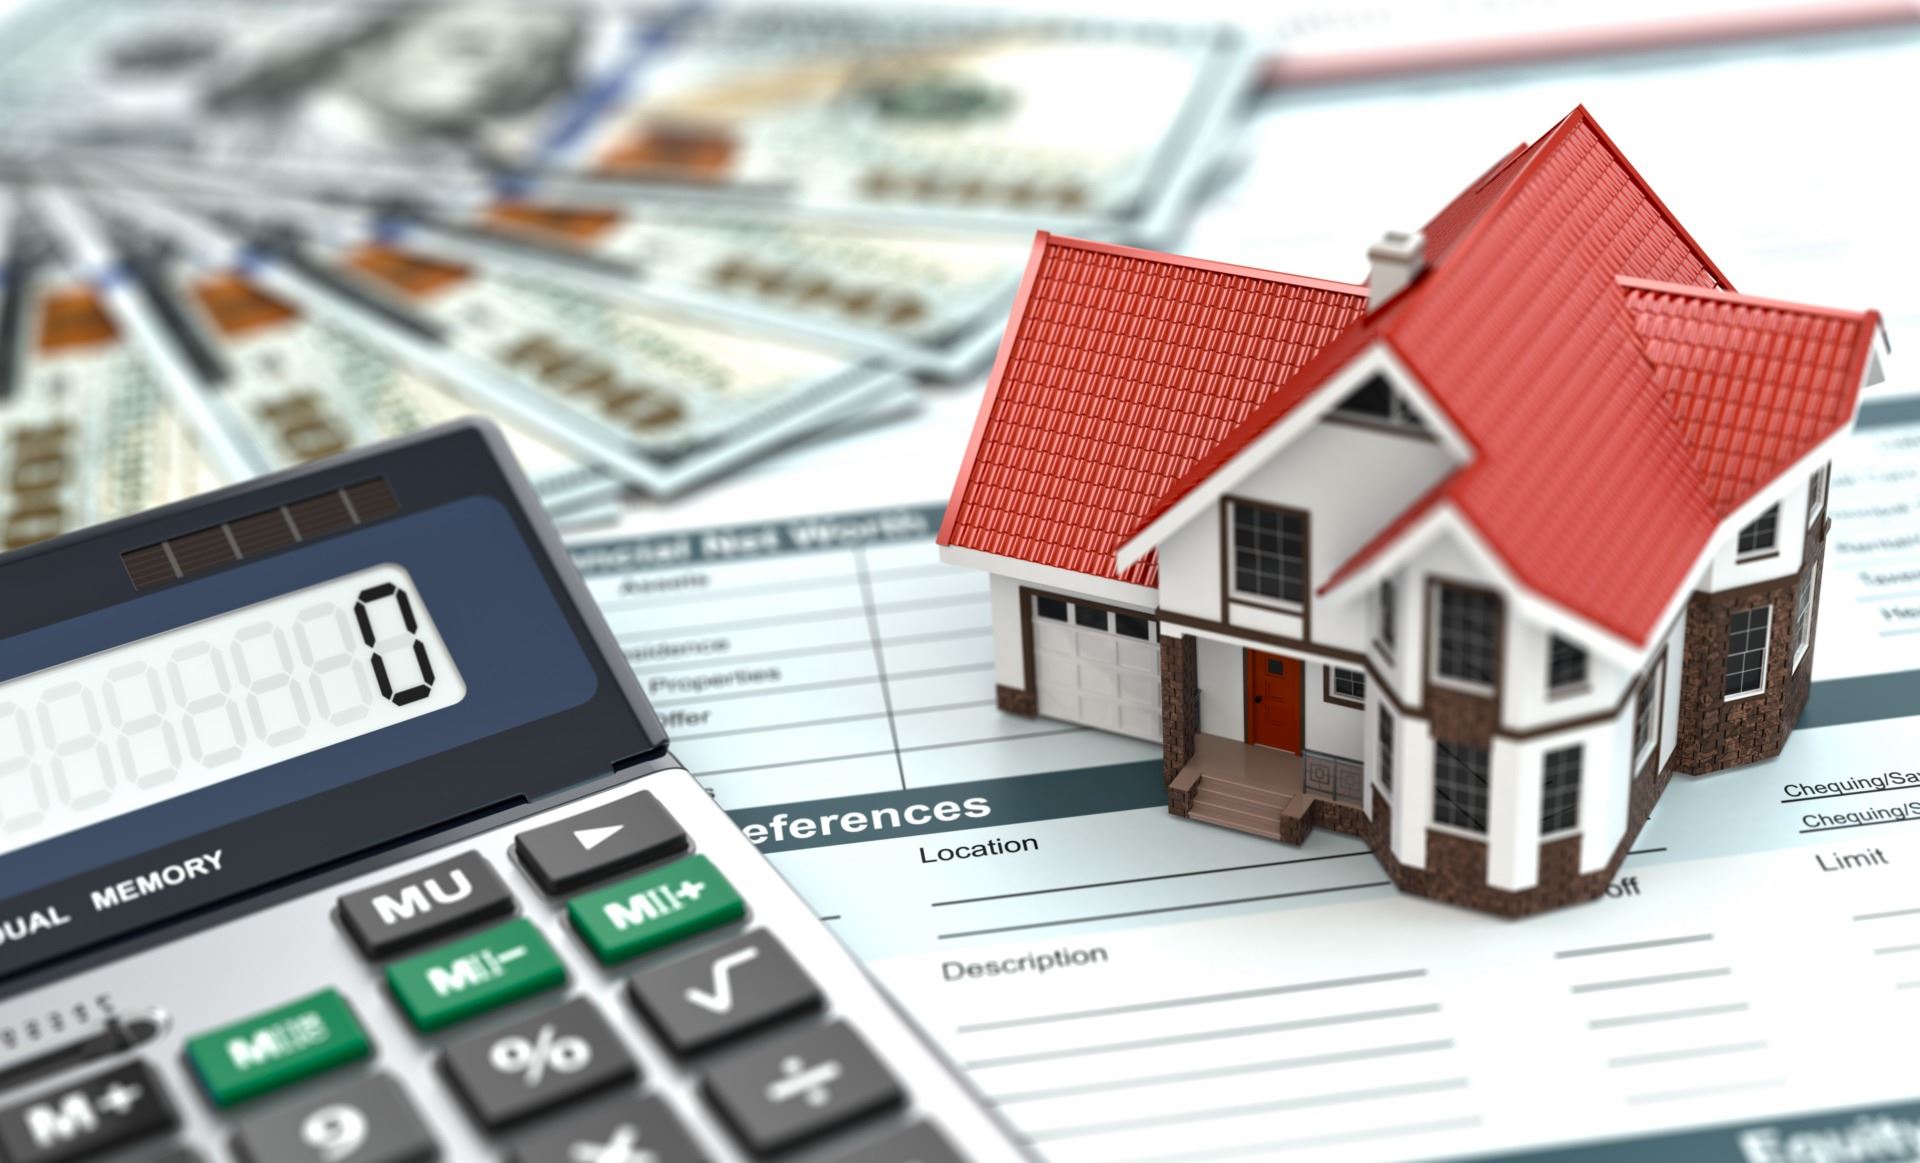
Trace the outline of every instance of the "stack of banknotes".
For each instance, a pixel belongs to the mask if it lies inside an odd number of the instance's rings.
[[[588,527],[616,513],[624,495],[670,496],[747,464],[911,410],[918,381],[977,377],[991,357],[1037,229],[1130,243],[1165,244],[1229,157],[1256,73],[1253,46],[1233,27],[798,3],[291,0],[38,0],[0,23],[0,551],[177,497],[474,412],[497,419],[562,527]]]

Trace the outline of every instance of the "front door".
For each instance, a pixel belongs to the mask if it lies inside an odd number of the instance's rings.
[[[1247,738],[1249,743],[1297,753],[1302,749],[1303,686],[1302,675],[1304,664],[1297,659],[1247,649]]]

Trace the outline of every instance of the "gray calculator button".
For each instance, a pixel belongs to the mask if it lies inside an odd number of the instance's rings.
[[[777,938],[766,932],[756,932],[648,970],[632,979],[630,989],[643,1013],[677,1053],[690,1053],[820,1004],[818,989]]]
[[[839,1158],[838,1163],[964,1163],[963,1158],[936,1128],[926,1122],[919,1122],[888,1134],[880,1140]]]
[[[258,1117],[242,1125],[234,1136],[234,1151],[243,1163],[413,1163],[434,1156],[438,1148],[398,1084],[387,1075],[371,1075],[311,1096]]]
[[[657,1098],[626,1097],[571,1116],[520,1141],[512,1157],[515,1163],[707,1163],[709,1157],[701,1152],[666,1103]]]
[[[844,1022],[837,1022],[784,1035],[735,1053],[713,1067],[706,1080],[708,1095],[736,1133],[755,1151],[767,1154],[819,1135],[899,1101],[902,1095],[895,1081],[859,1035]]]
[[[478,1121],[489,1128],[497,1128],[635,1076],[637,1066],[593,1004],[584,999],[575,999],[520,1021],[457,1042],[447,1050],[443,1064],[448,1075]]]
[[[380,958],[485,920],[513,912],[513,899],[505,883],[479,852],[468,852],[438,864],[342,897],[338,905],[343,925],[367,957]]]
[[[136,1060],[0,1109],[0,1157],[11,1163],[57,1163],[91,1156],[176,1126],[176,1114],[150,1067]]]
[[[687,834],[650,792],[639,792],[606,805],[518,835],[515,847],[524,865],[543,889],[550,893],[566,892],[613,873],[683,851],[688,847]]]

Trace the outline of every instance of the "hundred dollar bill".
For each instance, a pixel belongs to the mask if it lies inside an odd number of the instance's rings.
[[[488,184],[474,184],[463,198],[444,193],[435,207],[358,199],[350,188],[319,186],[296,192],[322,202],[397,215],[457,250],[479,249],[495,262],[619,297],[735,319],[759,329],[872,352],[917,371],[950,379],[975,370],[991,355],[1032,244],[1030,232],[998,228],[949,229],[836,222],[774,210],[646,198],[594,204],[548,202],[495,194]],[[251,188],[257,197],[285,199],[297,193],[288,186],[210,178],[175,167],[126,162],[110,168],[128,187],[235,194]]]
[[[0,372],[0,551],[13,549],[201,491],[220,483],[198,452],[192,431],[172,413],[154,374],[113,323],[95,290],[69,270],[32,216],[7,198],[6,272],[0,304],[0,338],[5,341],[4,372]]]
[[[9,34],[0,81],[16,135],[186,157],[207,169],[345,175],[392,192],[420,194],[422,171],[511,171],[544,190],[644,186],[819,208],[1007,222],[1081,231],[1127,221],[1149,236],[1165,232],[1212,165],[1253,81],[1256,56],[1247,37],[1229,26],[1155,24],[870,6],[655,3],[371,3],[353,0],[45,0]]]
[[[701,323],[521,274],[439,247],[426,235],[396,238],[391,229],[353,214],[239,196],[218,204],[203,197],[179,209],[218,217],[237,237],[252,237],[246,260],[291,272],[344,308],[351,308],[363,331],[379,335],[495,412],[652,493],[669,495],[858,412],[900,400],[910,383],[891,366],[873,359],[849,361],[843,353],[762,339],[734,327]]]
[[[126,288],[124,295],[109,294],[109,305],[139,321],[129,328],[154,364],[202,398],[214,420],[240,444],[249,469],[257,473],[298,464],[472,414],[477,410],[339,322],[305,309],[292,295],[270,291],[248,267],[222,263],[231,254],[217,235],[166,234],[137,215],[115,215],[112,200],[50,191],[70,242],[96,253],[105,251]],[[545,506],[557,514],[617,501],[617,480],[508,424],[502,431]]]

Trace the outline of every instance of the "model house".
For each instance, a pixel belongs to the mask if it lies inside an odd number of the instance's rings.
[[[1172,813],[1297,844],[1316,826],[1364,837],[1401,889],[1497,913],[1520,915],[1601,895],[1673,772],[1702,774],[1766,759],[1779,751],[1809,695],[1830,458],[1851,425],[1862,387],[1880,380],[1878,315],[1740,295],[1583,108],[1538,140],[1507,155],[1416,233],[1388,233],[1372,250],[1362,286],[1055,237],[1037,239],[939,537],[945,561],[990,572],[999,706],[1160,741]]]

